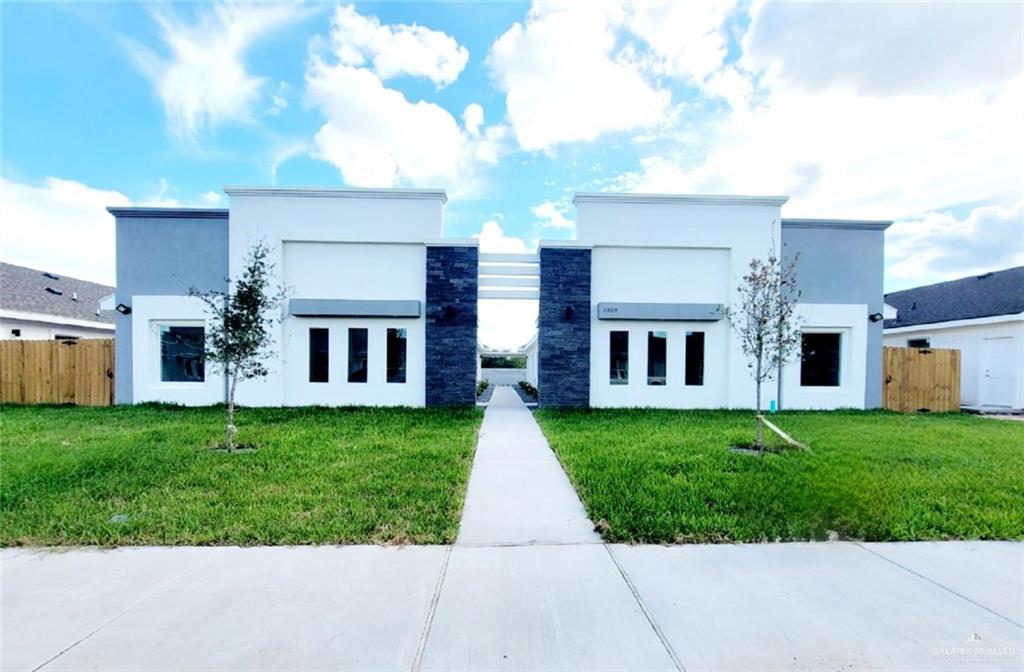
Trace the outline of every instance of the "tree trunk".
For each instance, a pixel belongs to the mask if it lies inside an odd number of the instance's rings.
[[[762,363],[759,357],[756,363],[756,433],[755,444],[760,454],[763,455],[763,427],[761,421],[761,398],[762,376]]]
[[[233,452],[234,448],[234,436],[236,429],[234,423],[235,404],[234,401],[238,377],[237,370],[231,372],[230,377],[230,383],[227,407],[227,414],[226,431],[225,436],[226,440],[225,444],[228,452]]]

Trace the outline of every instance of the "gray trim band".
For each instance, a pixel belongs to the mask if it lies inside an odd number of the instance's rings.
[[[886,220],[860,220],[838,219],[791,219],[783,218],[781,222],[783,228],[828,229],[878,230],[885,230],[894,222]]]
[[[331,299],[290,299],[288,303],[289,315],[300,317],[351,317],[374,318],[418,318],[421,314],[421,302],[417,300],[353,300]]]
[[[724,318],[724,306],[720,304],[672,303],[633,303],[599,302],[597,306],[597,319],[606,320],[699,321],[717,321]]]
[[[226,209],[180,208],[127,207],[108,207],[107,211],[116,217],[129,218],[168,218],[191,219],[228,219],[230,212]]]

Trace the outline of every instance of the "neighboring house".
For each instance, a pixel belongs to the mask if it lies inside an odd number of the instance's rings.
[[[540,406],[649,407],[684,408],[753,407],[756,391],[737,337],[725,317],[725,308],[734,300],[737,284],[753,258],[766,259],[774,248],[787,260],[796,258],[804,333],[802,355],[783,368],[781,381],[764,389],[764,407],[774,403],[783,408],[870,408],[882,405],[883,233],[891,222],[782,218],[781,209],[787,197],[670,195],[588,193],[575,195],[577,240],[540,242],[539,371]]]
[[[0,262],[0,340],[40,340],[90,338],[112,338],[114,334],[114,319],[112,310],[101,310],[101,301],[115,292],[113,287],[16,265]]]
[[[205,370],[199,358],[207,317],[200,302],[187,296],[188,288],[226,290],[225,278],[237,276],[251,243],[263,237],[273,249],[275,279],[292,289],[275,336],[268,379],[240,383],[237,401],[247,405],[469,405],[475,403],[478,299],[539,300],[538,337],[525,348],[531,354],[526,376],[539,384],[541,406],[752,407],[755,387],[724,313],[750,260],[780,249],[786,259],[797,258],[804,332],[802,357],[785,368],[778,384],[768,385],[763,402],[789,408],[877,407],[881,402],[881,378],[883,233],[889,222],[781,219],[782,197],[578,194],[577,241],[541,241],[539,254],[478,254],[477,241],[440,238],[445,192],[424,190],[228,188],[229,210],[110,208],[117,222],[117,402],[154,401],[207,405],[224,400],[224,379]]]
[[[1024,409],[1024,267],[1012,268],[887,294],[885,299],[896,311],[895,319],[886,319],[884,341],[886,346],[959,349],[961,353],[961,405],[968,407]]]

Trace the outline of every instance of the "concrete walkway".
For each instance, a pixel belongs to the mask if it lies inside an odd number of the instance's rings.
[[[470,479],[457,544],[462,545],[495,545],[557,543],[601,543],[577,495],[529,410],[510,386],[497,386],[494,391],[485,413]]]
[[[380,547],[146,548],[0,551],[0,670],[328,670],[687,670],[1024,670],[1024,544],[1015,542],[950,542],[897,544],[815,543],[742,545],[632,546],[602,545],[532,417],[510,388],[498,388],[486,413],[456,546]]]

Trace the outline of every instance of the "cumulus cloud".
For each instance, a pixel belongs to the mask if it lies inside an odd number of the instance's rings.
[[[109,206],[129,206],[132,200],[120,192],[93,188],[79,182],[49,177],[40,185],[33,185],[0,178],[0,219],[2,223],[2,258],[7,262],[107,284],[114,284],[115,254],[114,219],[105,209]]]
[[[492,219],[484,222],[480,232],[471,236],[480,241],[480,248],[481,252],[500,253],[527,253],[526,243],[522,238],[506,236],[501,226],[497,220]]]
[[[886,289],[889,291],[977,274],[1008,267],[1024,265],[1024,200],[1011,207],[996,205],[976,207],[964,219],[959,219],[949,212],[932,211],[896,222],[888,229],[886,237],[887,277]]]
[[[208,204],[215,204],[219,203],[222,199],[222,193],[211,190],[200,195],[200,199],[204,202]]]
[[[307,101],[322,112],[326,121],[314,137],[314,155],[335,165],[349,185],[368,187],[387,187],[403,184],[446,187],[456,195],[471,192],[475,187],[479,168],[497,161],[504,136],[502,126],[482,127],[483,110],[467,111],[467,130],[462,129],[453,115],[438,104],[422,100],[412,102],[402,92],[386,86],[378,73],[369,68],[354,65],[349,38],[352,8],[338,8],[332,23],[329,53],[313,53],[306,74]],[[401,32],[383,25],[375,41],[376,49],[385,49],[385,37],[401,41]]]
[[[560,204],[550,201],[546,201],[532,207],[531,212],[537,219],[537,227],[544,229],[557,229],[574,230],[575,226],[575,222],[566,217],[567,208],[564,204]]]
[[[970,2],[925,3],[909,2],[764,3],[757,8],[744,41],[744,62],[750,69],[765,70],[792,85],[816,91],[843,85],[867,95],[893,95],[911,91],[933,93],[1000,82],[1020,74],[1022,6],[1019,2]]]
[[[446,33],[421,26],[401,24],[383,25],[377,17],[360,15],[353,5],[338,7],[334,15],[332,39],[336,42],[339,62],[347,66],[367,67],[384,80],[402,75],[426,78],[440,86],[445,86],[455,81],[468,62],[469,54],[467,49]]]
[[[627,16],[623,5],[607,3],[548,3],[534,2],[524,23],[516,23],[495,41],[486,60],[495,83],[505,95],[508,118],[519,146],[526,150],[547,151],[562,143],[593,140],[603,133],[653,127],[664,121],[669,112],[670,93],[651,84],[645,77],[630,50],[618,48],[617,35]]]
[[[649,64],[660,74],[670,75],[699,84],[721,67],[727,53],[726,33],[722,25],[735,6],[734,0],[703,0],[699,2],[675,2],[665,0],[656,2],[626,3],[626,28],[650,47]]]
[[[193,23],[185,22],[168,6],[154,6],[150,13],[161,28],[166,55],[130,40],[125,40],[132,62],[151,82],[164,106],[168,130],[174,136],[194,142],[204,133],[226,122],[251,123],[266,80],[250,73],[244,62],[247,52],[258,40],[305,15],[307,10],[292,4],[242,4],[230,2],[216,4],[198,9]]]

